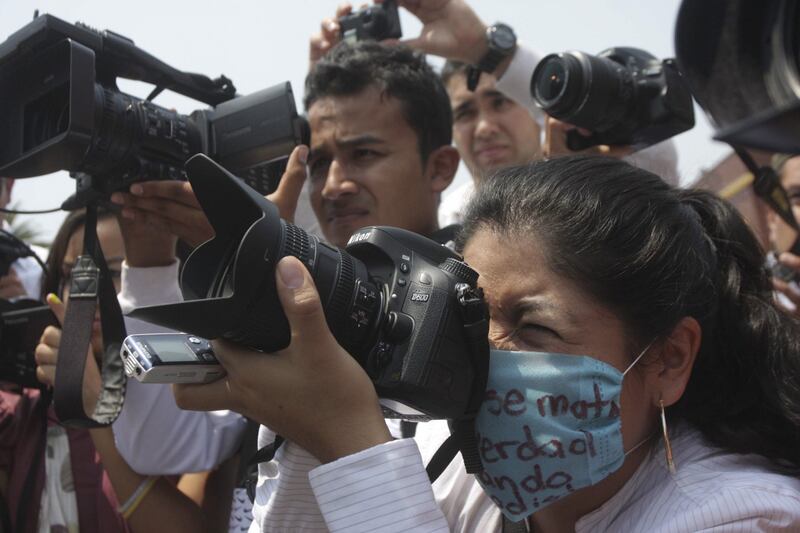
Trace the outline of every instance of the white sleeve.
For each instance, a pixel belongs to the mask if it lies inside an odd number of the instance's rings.
[[[253,520],[250,531],[256,533],[260,532],[283,533],[324,532],[328,531],[313,492],[309,483],[309,472],[320,465],[319,461],[307,451],[291,441],[284,441],[283,445],[278,449],[273,460],[259,465],[259,477],[253,509]],[[259,449],[273,442],[275,437],[274,432],[263,426],[259,429],[258,444]]]
[[[309,480],[321,512],[331,533],[383,532],[398,531],[431,532],[449,532],[448,524],[437,504],[417,446],[413,439],[401,439],[379,445],[313,469],[309,475]]]
[[[228,411],[200,412],[182,410],[176,405],[170,385],[143,384],[135,380],[128,380],[125,401],[122,412],[113,425],[116,443],[121,455],[135,471],[145,475],[172,474],[209,470],[234,454],[238,448],[246,423],[241,415]],[[122,274],[122,289],[119,295],[120,305],[124,314],[135,307],[178,302],[183,299],[178,285],[178,263],[166,267],[132,268],[123,263]],[[128,334],[165,332],[165,328],[126,317],[125,322]]]
[[[536,67],[543,56],[538,52],[529,48],[523,43],[518,43],[517,49],[508,67],[496,84],[496,88],[503,93],[528,109],[535,117],[543,114],[534,101],[530,91],[531,78]]]

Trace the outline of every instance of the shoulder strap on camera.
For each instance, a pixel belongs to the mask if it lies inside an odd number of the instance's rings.
[[[473,389],[463,417],[449,422],[451,434],[436,452],[426,468],[431,484],[437,479],[459,451],[461,452],[466,471],[471,474],[483,471],[475,429],[475,419],[484,397],[488,375],[489,366],[488,317],[481,290],[473,288],[466,284],[458,284],[457,289],[457,299],[472,364],[474,370]]]
[[[96,230],[97,214],[96,205],[92,203],[86,207],[83,254],[78,258],[73,268],[69,299],[66,310],[63,329],[67,334],[63,335],[57,364],[54,397],[56,414],[62,423],[69,426],[90,428],[110,425],[117,417],[122,408],[126,383],[122,359],[119,354],[120,347],[125,335],[125,328],[115,289],[104,257],[98,242]],[[101,367],[102,387],[93,413],[87,417],[83,405],[83,377],[91,340],[93,321],[100,297],[99,301],[104,351]]]

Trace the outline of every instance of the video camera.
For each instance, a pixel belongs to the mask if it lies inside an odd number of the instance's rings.
[[[0,44],[0,165],[0,175],[22,178],[68,169],[77,179],[77,197],[64,204],[70,210],[138,181],[186,178],[182,164],[195,153],[206,153],[264,195],[275,189],[291,150],[309,137],[306,121],[297,115],[293,93],[288,82],[238,98],[233,83],[223,76],[213,80],[203,75],[178,71],[135,46],[130,39],[108,30],[100,32],[80,23],[73,25],[50,15],[39,16]],[[151,100],[166,88],[214,107],[186,115],[155,105]],[[153,92],[144,100],[122,93],[117,86],[117,77],[155,84]]]
[[[0,300],[0,381],[11,382],[23,387],[40,388],[44,386],[36,377],[36,363],[34,355],[35,349],[45,328],[50,325],[58,326],[58,321],[49,307],[37,301],[26,299],[12,302],[5,300]]]
[[[549,115],[572,125],[590,130],[592,136],[582,136],[576,129],[567,134],[567,146],[573,150],[581,150],[598,144],[619,145],[631,145],[640,149],[662,141],[694,127],[694,117],[692,97],[688,86],[672,59],[660,61],[646,51],[634,48],[618,47],[608,49],[595,56],[577,51],[548,55],[541,60],[532,76],[530,90],[538,106]]]

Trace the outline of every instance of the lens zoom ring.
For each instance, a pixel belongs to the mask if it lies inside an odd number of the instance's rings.
[[[284,256],[291,255],[301,260],[304,264],[308,264],[310,252],[309,238],[307,233],[300,228],[290,223],[285,223],[284,248]]]
[[[355,279],[355,271],[352,257],[347,253],[340,253],[340,267],[339,278],[335,284],[328,307],[332,316],[339,320],[343,320],[354,291]]]

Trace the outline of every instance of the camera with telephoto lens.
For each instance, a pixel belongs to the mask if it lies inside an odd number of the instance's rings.
[[[372,5],[338,19],[342,39],[348,41],[355,41],[370,40],[381,41],[387,39],[399,39],[402,35],[397,4],[395,0],[385,0],[382,4]]]
[[[581,150],[598,144],[627,145],[640,149],[667,139],[694,127],[693,100],[687,84],[671,59],[661,61],[645,51],[636,48],[618,47],[608,49],[595,56],[577,51],[570,51],[546,56],[539,63],[532,76],[530,91],[538,106],[549,115],[564,122],[591,131],[592,135],[584,136],[574,129],[567,134],[567,146],[572,150]]]
[[[81,24],[72,25],[50,15],[42,15],[10,36],[0,48],[0,175],[21,178],[41,175],[61,170],[70,170],[77,181],[77,196],[65,203],[65,208],[74,208],[142,180],[185,179],[184,162],[196,153],[205,153],[235,173],[264,195],[275,189],[293,147],[309,138],[306,121],[297,115],[291,87],[288,82],[239,98],[231,81],[223,76],[213,80],[203,75],[179,71],[136,47],[130,39],[107,30],[100,32]],[[187,116],[159,106],[150,101],[166,88],[214,107],[195,111]],[[144,100],[122,93],[117,86],[118,77],[154,84],[154,91]]]
[[[276,206],[244,185],[210,159],[199,154],[186,163],[187,172],[198,200],[215,231],[215,237],[194,250],[183,268],[180,280],[184,303],[135,309],[130,316],[206,338],[222,338],[268,353],[289,346],[291,330],[276,293],[274,267],[281,258],[292,254],[303,262],[314,279],[330,329],[339,344],[355,358],[372,379],[387,416],[409,419],[462,418],[474,393],[483,396],[485,381],[481,362],[488,362],[486,307],[477,284],[478,274],[464,263],[460,256],[446,247],[412,232],[391,227],[367,227],[353,234],[345,250],[332,247],[280,218]]]

